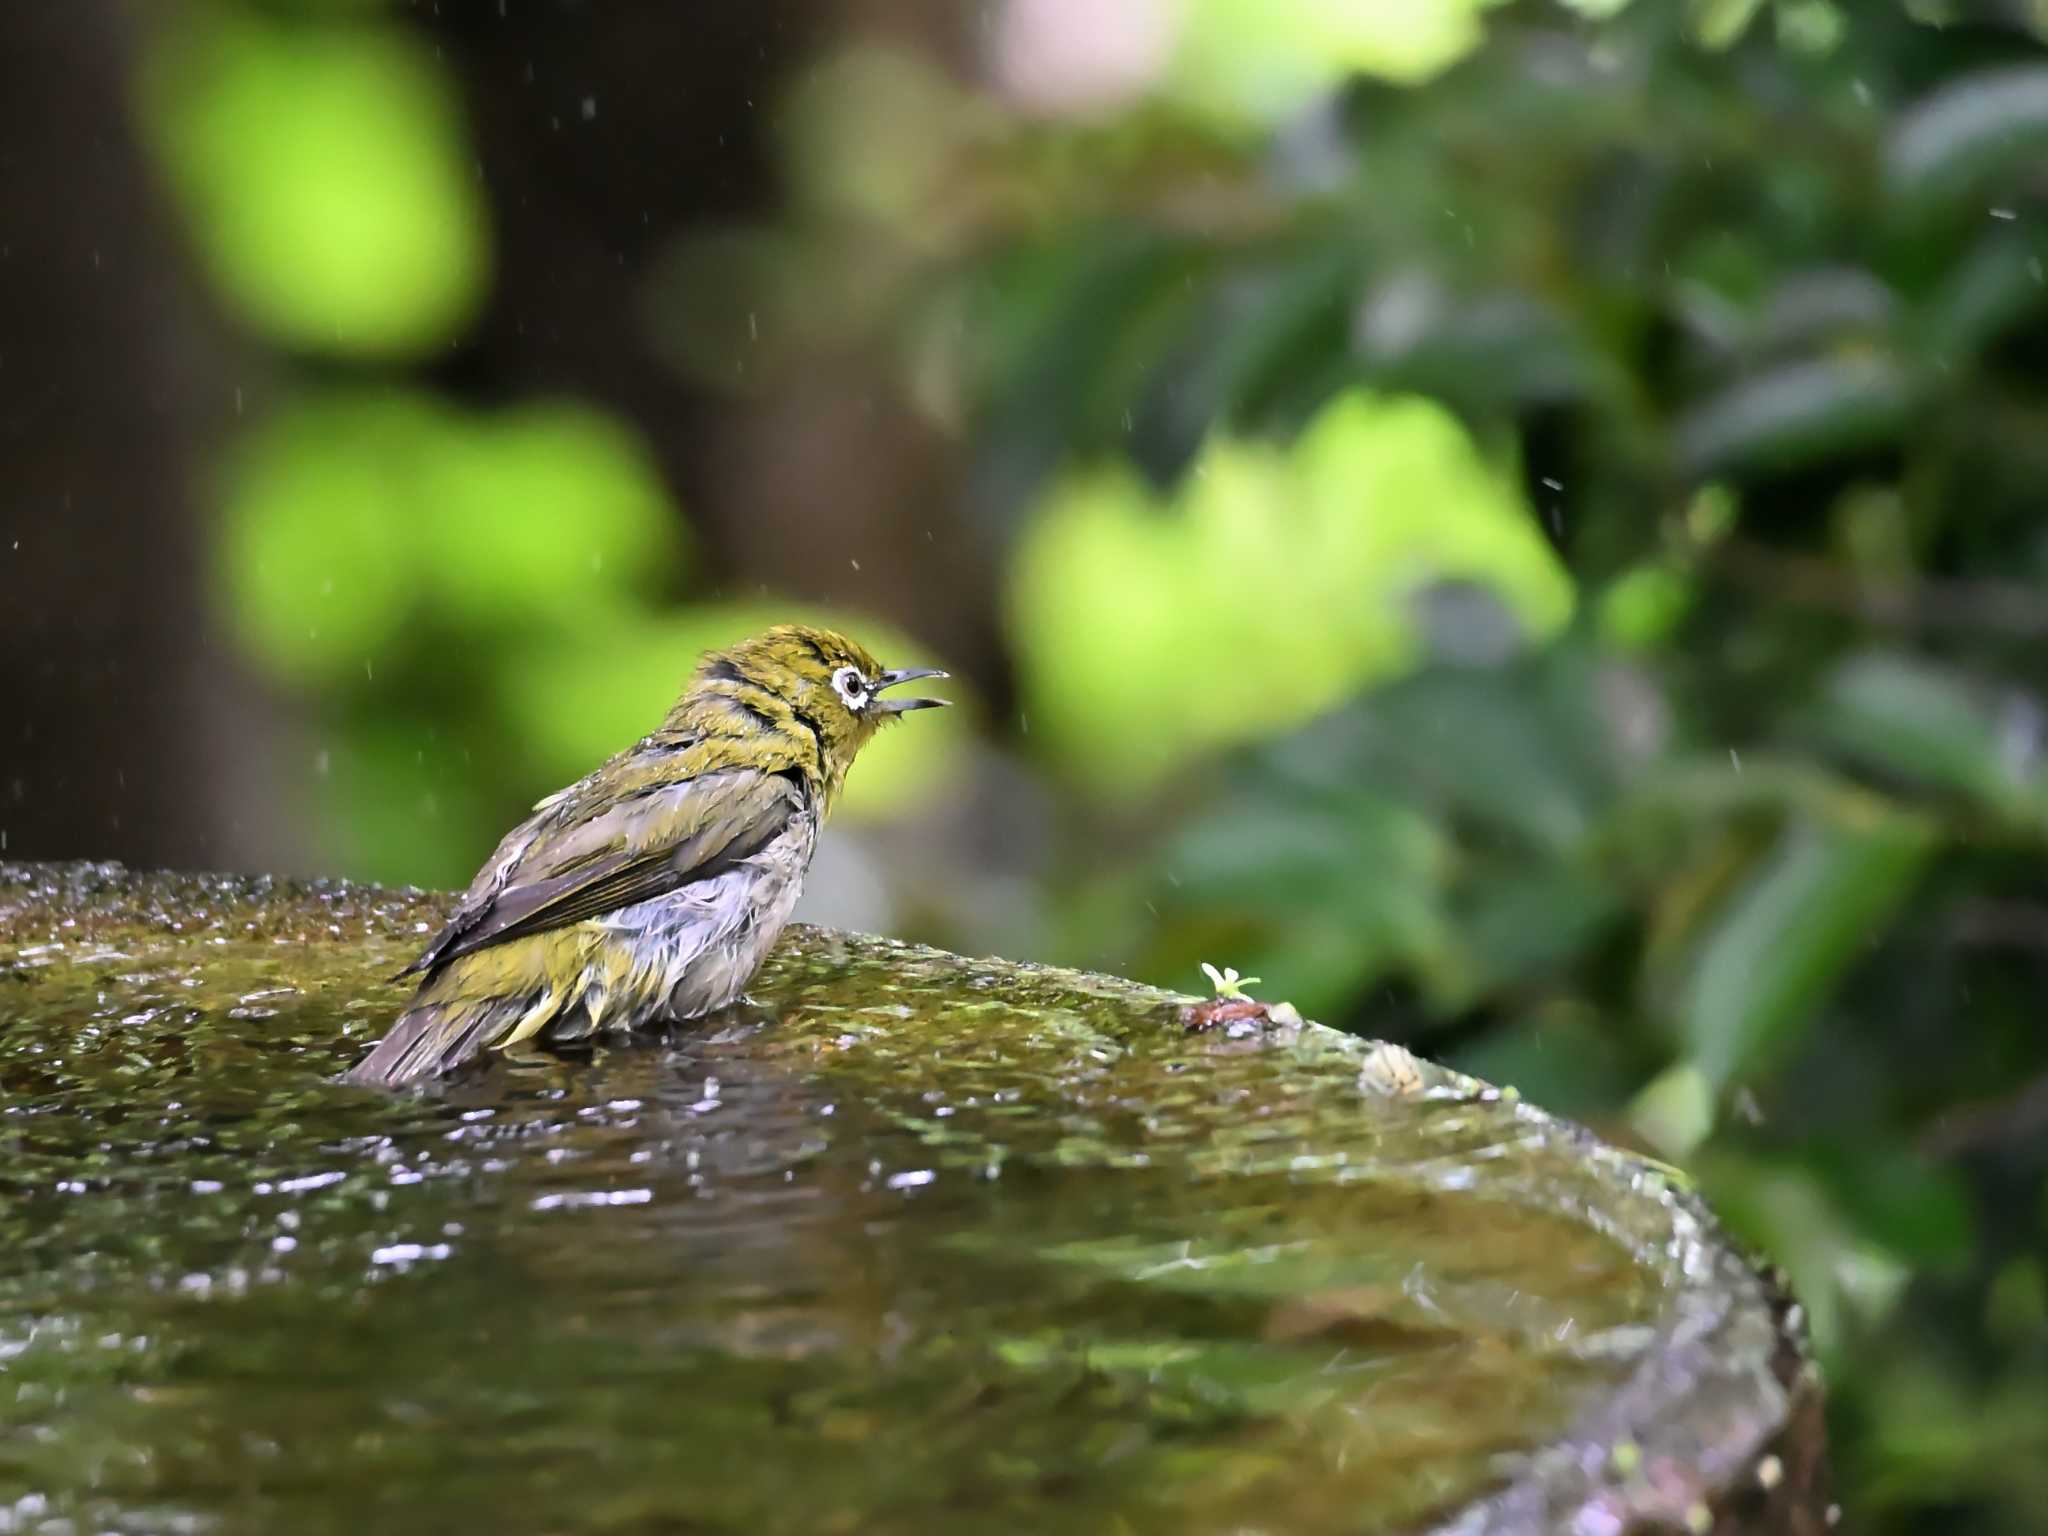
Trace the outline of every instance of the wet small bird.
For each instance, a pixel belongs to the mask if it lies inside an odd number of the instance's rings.
[[[897,716],[949,701],[881,696],[902,683],[947,675],[934,669],[886,669],[856,643],[832,631],[783,625],[702,658],[685,692],[657,729],[583,779],[547,797],[502,840],[437,936],[400,976],[422,977],[415,998],[382,1041],[347,1076],[354,1083],[395,1087],[450,1070],[484,1051],[530,1040],[557,1043],[711,1013],[738,999],[791,915],[824,821],[861,746]]]

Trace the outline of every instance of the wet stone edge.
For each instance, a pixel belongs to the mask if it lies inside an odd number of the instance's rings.
[[[1305,1023],[1268,1031],[1236,1048],[1310,1047],[1356,1056],[1361,1089],[1483,1105],[1587,1165],[1614,1199],[1614,1210],[1568,1212],[1609,1232],[1671,1283],[1657,1338],[1623,1386],[1586,1412],[1566,1435],[1513,1467],[1496,1490],[1424,1524],[1431,1536],[1677,1536],[1823,1536],[1840,1518],[1831,1498],[1821,1378],[1809,1352],[1803,1312],[1777,1274],[1761,1271],[1731,1245],[1702,1201],[1652,1163],[1492,1086],[1413,1056],[1402,1048]],[[414,940],[446,914],[453,894],[344,881],[130,870],[117,862],[0,862],[0,946],[99,940],[137,931],[310,943]],[[844,968],[894,967],[929,983],[951,973],[987,977],[1042,1006],[1079,1002],[1115,1004],[1136,1022],[1179,1031],[1192,997],[1113,977],[1037,964],[965,957],[896,940],[792,924],[757,984],[770,997]]]

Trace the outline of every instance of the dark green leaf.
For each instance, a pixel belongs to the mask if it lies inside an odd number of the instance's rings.
[[[2028,803],[2038,762],[2031,758],[2015,758],[2014,743],[2025,740],[2003,726],[1981,689],[1966,677],[1907,656],[1870,652],[1844,661],[1829,681],[1822,698],[1821,721],[1830,738],[1859,759],[1892,773],[1959,793],[2002,812],[2016,812]]]
[[[2037,175],[2044,151],[2048,151],[2048,66],[2032,64],[1984,70],[1949,81],[1899,118],[1886,151],[1885,170],[1892,191],[1904,200],[1934,204],[1958,204],[1983,196],[1987,185],[2007,176]]]
[[[1862,949],[1877,940],[1918,876],[1933,845],[1926,826],[1902,815],[1878,814],[1824,821],[1800,816],[1788,823],[1776,846],[1719,912],[1697,948],[1682,990],[1678,1016],[1688,1052],[1716,1086],[1728,1084],[1784,1052]]]
[[[1900,366],[1878,353],[1792,364],[1736,384],[1688,411],[1675,425],[1677,457],[1688,473],[1697,476],[1744,470],[1771,472],[1796,469],[1885,442],[1902,428],[1912,404],[1911,384]]]

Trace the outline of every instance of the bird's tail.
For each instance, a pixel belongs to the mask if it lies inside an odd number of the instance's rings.
[[[556,999],[551,990],[532,995],[465,997],[454,986],[437,998],[437,984],[430,982],[375,1048],[343,1078],[357,1085],[396,1088],[453,1070],[491,1047],[513,1044],[538,1032],[556,1013]]]

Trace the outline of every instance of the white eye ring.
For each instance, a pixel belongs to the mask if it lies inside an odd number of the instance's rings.
[[[865,708],[871,696],[871,691],[866,680],[857,669],[851,666],[842,666],[832,676],[833,687],[849,710],[857,712]]]

